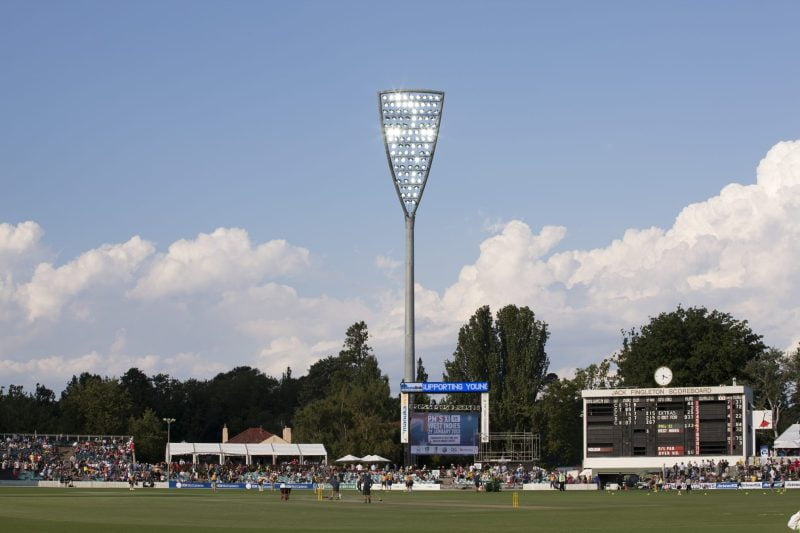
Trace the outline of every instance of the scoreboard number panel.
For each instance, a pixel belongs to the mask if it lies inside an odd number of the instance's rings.
[[[718,387],[643,389],[623,389],[604,391],[584,391],[585,441],[584,458],[741,456],[746,454],[747,396],[742,386]],[[701,393],[679,393],[687,390]],[[596,394],[587,396],[587,392]]]

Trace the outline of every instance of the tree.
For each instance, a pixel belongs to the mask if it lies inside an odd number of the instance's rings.
[[[684,309],[679,306],[676,311],[660,314],[638,330],[634,329],[623,333],[623,344],[617,360],[620,379],[625,386],[653,386],[653,372],[661,365],[670,367],[673,372],[673,386],[703,386],[730,383],[733,378],[744,379],[747,362],[758,358],[765,348],[760,335],[755,334],[745,321],[736,320],[731,315],[714,310],[710,312],[702,307]]]
[[[298,400],[300,387],[299,386],[300,380],[292,377],[292,370],[288,366],[281,378],[277,389],[275,410],[276,416],[281,426],[293,426],[293,414],[298,404]]]
[[[415,381],[419,383],[428,382],[429,376],[423,364],[423,360],[419,356],[416,366],[416,376]],[[413,394],[413,400],[414,404],[424,405],[428,405],[431,403],[431,399],[429,395],[422,393]]]
[[[540,399],[534,407],[534,418],[540,433],[541,458],[543,463],[553,467],[579,464],[582,454],[582,404],[580,396],[582,388],[581,383],[575,379],[570,380],[565,378],[553,381],[547,385]]]
[[[166,430],[165,425],[157,416],[153,410],[148,408],[143,413],[140,417],[135,417],[131,416],[128,422],[128,431],[134,438],[136,456],[138,461],[155,463],[163,460],[166,441]]]
[[[786,377],[788,381],[787,388],[787,407],[785,410],[785,416],[781,417],[784,421],[781,425],[775,424],[779,432],[785,430],[793,422],[800,419],[800,344],[796,349],[788,354],[783,361],[785,366]]]
[[[150,379],[140,370],[134,367],[129,369],[126,373],[121,376],[120,383],[131,399],[132,407],[132,415],[139,417],[148,408],[153,406],[154,394],[154,388]]]
[[[488,381],[490,385],[492,426],[499,431],[521,431],[532,427],[532,407],[543,386],[549,363],[545,348],[549,336],[547,324],[538,320],[529,308],[510,305],[499,310],[494,321],[489,306],[480,307],[459,332],[458,342],[452,359],[445,362],[445,380],[450,381]],[[478,397],[459,399],[460,403],[478,403]]]
[[[501,367],[499,359],[499,343],[491,311],[488,305],[479,308],[459,331],[457,345],[451,360],[445,361],[445,381],[488,381],[490,385],[490,390],[500,392],[497,388],[501,382]]]
[[[378,363],[368,343],[368,332],[365,322],[358,322],[347,330],[343,348],[337,357],[327,358],[323,365],[332,372],[327,380],[318,375],[318,384],[324,384],[325,388],[316,391],[316,399],[300,407],[295,414],[295,433],[298,439],[310,442],[324,442],[333,455],[352,453],[361,455],[375,453],[392,458],[399,457],[399,451],[396,419],[398,408],[397,403],[391,396],[387,377],[381,373]]]
[[[79,378],[74,378],[62,394],[61,405],[63,411],[69,415],[68,419],[73,421],[74,426],[66,431],[71,431],[102,435],[123,434],[127,428],[126,423],[131,411],[132,404],[128,393],[116,378],[103,378],[85,373]]]
[[[785,357],[783,352],[774,348],[770,348],[757,359],[749,361],[746,368],[747,382],[753,386],[755,408],[771,410],[773,415],[773,427],[774,437],[778,436],[781,415],[786,408],[788,403],[787,393],[789,388],[791,372],[790,367],[791,361]]]
[[[273,377],[264,375],[259,369],[243,366],[215,376],[208,385],[208,406],[209,410],[203,434],[212,441],[218,441],[221,437],[221,430],[225,423],[234,434],[251,427],[263,426],[275,433],[279,432],[281,422],[276,415],[275,409],[277,397],[278,381]]]
[[[541,397],[534,407],[534,418],[540,431],[542,460],[546,464],[553,467],[579,464],[582,456],[583,428],[582,416],[583,410],[581,391],[588,389],[610,388],[616,385],[617,378],[611,374],[612,360],[606,359],[599,364],[594,364],[582,369],[577,369],[572,379],[560,379],[553,374],[549,374]]]
[[[531,428],[531,409],[542,387],[549,363],[545,348],[548,337],[547,324],[536,320],[533,312],[527,307],[518,308],[510,305],[498,310],[496,324],[500,353],[499,361],[502,374],[502,417],[499,423],[513,432]]]
[[[57,405],[55,401],[55,394],[49,389],[37,382],[34,394],[26,393],[23,386],[10,384],[7,393],[2,393],[4,388],[0,387],[0,433],[46,431],[54,426],[57,419]]]
[[[427,382],[429,377],[423,364],[423,361],[421,357],[419,357],[417,362],[416,375],[416,382]]]
[[[331,381],[334,375],[336,375],[344,364],[341,358],[332,356],[328,356],[317,361],[311,365],[307,374],[298,379],[298,405],[305,405],[319,398],[320,391],[327,391],[330,387]]]

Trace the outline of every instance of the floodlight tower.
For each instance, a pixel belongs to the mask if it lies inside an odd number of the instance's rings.
[[[445,92],[426,90],[387,90],[379,92],[378,99],[384,145],[393,183],[405,217],[406,254],[405,269],[405,350],[404,381],[415,382],[414,252],[414,232],[415,216],[427,182],[437,143]],[[407,452],[407,461],[411,457]]]

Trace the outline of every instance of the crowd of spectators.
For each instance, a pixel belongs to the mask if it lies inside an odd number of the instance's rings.
[[[258,463],[249,465],[233,462],[228,462],[222,465],[210,461],[196,464],[180,461],[170,464],[170,479],[178,481],[195,482],[209,481],[215,474],[217,480],[222,483],[326,483],[335,475],[341,484],[357,484],[362,475],[370,475],[374,485],[385,486],[395,484],[403,484],[410,479],[414,483],[435,483],[440,473],[439,469],[418,468],[406,469],[392,465],[370,465],[354,464],[348,465],[300,464],[295,460],[276,465],[268,463]]]
[[[134,446],[131,437],[98,437],[94,438],[45,435],[5,435],[0,440],[0,479],[60,481],[67,483],[74,481],[126,481],[132,476],[143,481],[160,478],[161,465],[137,464],[134,460]]]
[[[733,482],[766,482],[773,483],[800,479],[800,459],[796,458],[776,457],[758,458],[748,465],[740,461],[732,465],[724,460],[716,461],[709,459],[674,463],[672,467],[665,468],[663,473],[657,473],[648,477],[646,481],[650,486],[668,484],[680,486],[695,483]]]
[[[343,465],[301,464],[294,460],[280,464],[260,463],[248,465],[233,460],[221,465],[216,462],[193,463],[178,460],[169,465],[170,480],[206,482],[214,476],[219,482],[263,484],[272,483],[327,483],[333,475],[343,484],[356,484],[363,475],[370,475],[374,485],[384,486],[435,483],[479,490],[496,483],[505,488],[518,488],[527,483],[546,483],[556,488],[575,483],[599,483],[599,479],[563,469],[550,471],[534,466],[500,464],[477,466],[452,465],[441,468],[405,468],[395,465],[353,463]],[[166,481],[166,465],[139,463],[135,461],[133,440],[129,437],[72,437],[45,435],[3,435],[0,439],[0,479],[61,481],[67,483],[74,481],[128,481],[131,477],[143,482]],[[702,459],[677,462],[661,471],[641,477],[636,485],[642,488],[654,488],[699,483],[761,481],[773,483],[800,479],[800,459],[783,457],[757,458],[750,464]]]

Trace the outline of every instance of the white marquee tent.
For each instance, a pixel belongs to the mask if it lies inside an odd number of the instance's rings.
[[[800,449],[800,424],[792,424],[788,429],[775,439],[773,446],[774,449]]]
[[[360,459],[364,462],[369,463],[390,463],[391,461],[390,460],[378,455],[367,455]]]
[[[208,455],[218,456],[220,464],[224,464],[227,457],[244,457],[247,465],[252,464],[253,457],[271,457],[273,465],[277,463],[279,457],[298,457],[302,463],[306,458],[322,458],[323,462],[327,464],[327,451],[323,444],[269,444],[203,443],[181,443],[169,443],[166,451],[170,462],[173,457],[186,456],[192,456],[192,463],[197,465],[199,456]]]
[[[349,454],[337,459],[336,458],[336,462],[361,462],[362,458]]]

